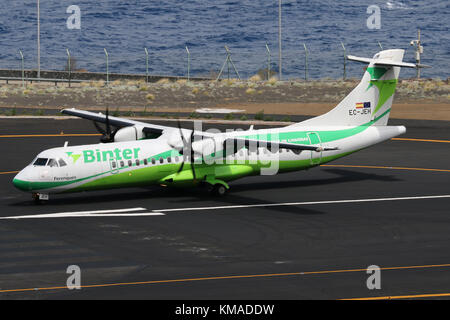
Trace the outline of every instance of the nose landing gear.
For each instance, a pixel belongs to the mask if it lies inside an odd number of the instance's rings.
[[[33,193],[32,195],[32,199],[33,199],[35,203],[41,203],[43,201],[47,201],[49,200],[49,196],[48,194],[38,193]]]

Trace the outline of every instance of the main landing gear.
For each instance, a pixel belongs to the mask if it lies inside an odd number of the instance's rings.
[[[208,179],[208,176],[205,181],[205,185],[207,189],[208,192],[213,195],[219,196],[223,196],[228,192],[229,188],[228,184],[225,182],[221,180],[213,179]]]

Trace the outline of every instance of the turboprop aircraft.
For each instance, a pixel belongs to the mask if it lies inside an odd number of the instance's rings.
[[[284,127],[256,130],[251,127],[248,131],[216,132],[182,129],[178,122],[178,127],[160,126],[132,120],[109,116],[108,111],[104,114],[74,109],[63,109],[62,113],[94,121],[97,128],[103,135],[99,144],[76,146],[64,146],[43,151],[26,167],[14,177],[13,184],[20,190],[32,193],[34,200],[49,200],[49,194],[85,191],[124,187],[134,187],[154,185],[189,187],[202,185],[220,195],[224,195],[229,188],[228,182],[250,175],[273,174],[306,169],[326,163],[402,134],[407,130],[404,126],[387,126],[401,66],[415,68],[425,66],[402,62],[404,49],[391,49],[379,52],[372,58],[348,57],[348,59],[368,64],[361,81],[337,106],[326,114]],[[97,123],[104,123],[106,129],[101,128]]]

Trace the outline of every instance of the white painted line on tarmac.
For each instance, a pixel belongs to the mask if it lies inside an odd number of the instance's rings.
[[[44,214],[26,215],[18,216],[0,217],[0,219],[27,219],[50,218],[63,218],[86,217],[127,217],[150,216],[157,216],[164,215],[164,213],[156,212],[146,212],[136,213],[136,211],[145,211],[148,209],[139,207],[137,208],[116,209],[106,210],[89,211],[67,212]]]
[[[230,209],[257,208],[264,207],[289,206],[314,205],[353,203],[381,202],[390,201],[422,200],[427,199],[437,199],[450,198],[450,195],[431,195],[427,196],[418,196],[402,197],[380,198],[355,199],[301,202],[277,203],[255,204],[232,205],[226,206],[194,207],[163,209],[155,209],[150,212],[136,213],[129,213],[131,212],[148,210],[145,208],[138,208],[118,209],[106,210],[90,211],[68,212],[18,216],[0,217],[0,220],[11,219],[25,219],[48,218],[62,218],[85,217],[128,217],[151,216],[163,216],[169,212],[200,211]]]
[[[429,196],[417,196],[403,197],[360,199],[336,200],[323,201],[303,202],[277,203],[255,204],[232,205],[226,206],[200,207],[175,208],[169,209],[158,209],[153,212],[160,212],[165,213],[169,212],[190,211],[214,210],[229,209],[253,208],[264,207],[289,206],[312,205],[332,204],[351,203],[375,202],[392,201],[420,200],[423,199],[431,199],[450,198],[450,195],[433,195]]]

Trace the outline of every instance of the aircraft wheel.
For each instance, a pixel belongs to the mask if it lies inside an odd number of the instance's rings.
[[[221,184],[216,184],[213,189],[214,193],[215,194],[219,196],[224,196],[226,194],[227,190],[225,186]]]
[[[41,204],[41,200],[39,198],[39,194],[37,193],[33,193],[32,196],[32,198],[35,204]]]

